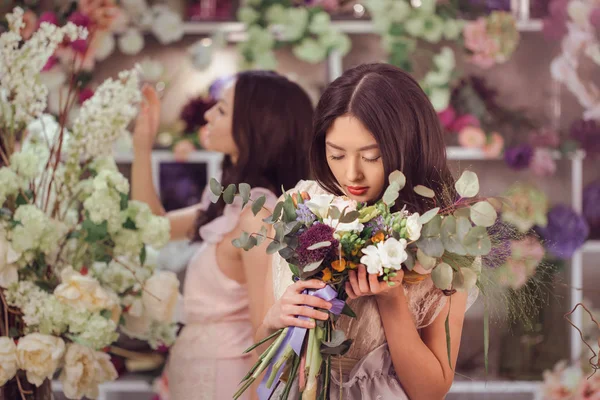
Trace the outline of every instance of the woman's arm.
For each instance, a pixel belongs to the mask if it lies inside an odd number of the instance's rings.
[[[367,276],[365,267],[360,265],[357,276],[351,277],[350,296],[375,295],[394,367],[399,380],[411,400],[435,400],[444,398],[452,385],[455,365],[458,355],[467,300],[467,293],[457,292],[449,298],[447,303],[432,324],[422,330],[422,335],[417,331],[401,283],[391,288],[384,282],[379,282],[376,275]],[[449,321],[452,367],[449,365],[446,340],[445,321],[450,310]]]
[[[133,138],[134,156],[132,167],[131,190],[132,199],[147,203],[155,215],[165,215],[169,220],[171,227],[171,240],[187,239],[194,228],[199,209],[199,205],[192,206],[166,214],[153,183],[151,158],[153,146],[159,125],[160,109],[160,101],[156,92],[151,86],[145,85],[142,90],[143,96],[140,112],[136,120]]]

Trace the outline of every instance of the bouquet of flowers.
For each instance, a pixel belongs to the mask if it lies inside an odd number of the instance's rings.
[[[344,301],[347,297],[344,289],[349,270],[356,268],[359,263],[365,265],[369,273],[379,275],[380,279],[394,285],[393,279],[401,268],[405,270],[404,282],[411,284],[421,281],[425,276],[415,271],[429,272],[437,288],[449,296],[457,290],[469,290],[478,285],[482,267],[481,256],[487,255],[492,247],[492,241],[486,229],[496,223],[499,204],[493,199],[476,198],[479,190],[478,176],[466,170],[454,186],[459,198],[446,208],[435,207],[420,215],[395,206],[400,190],[405,186],[406,178],[399,170],[389,176],[389,185],[381,200],[371,205],[357,203],[345,197],[322,195],[312,197],[307,193],[289,193],[275,206],[272,215],[264,221],[274,226],[274,237],[267,248],[268,253],[278,253],[287,261],[296,280],[319,279],[328,284],[325,288],[307,293],[332,302],[331,317],[328,321],[316,321],[315,328],[308,330],[296,327],[283,328],[246,351],[250,351],[271,339],[275,339],[244,379],[235,399],[239,397],[265,370],[266,375],[259,389],[260,399],[268,399],[280,379],[285,382],[284,399],[289,395],[294,379],[298,376],[303,399],[328,398],[331,357],[342,355],[352,346],[343,331],[335,330],[333,322],[340,314],[356,316]],[[251,199],[249,184],[231,185],[224,189],[218,181],[212,179],[210,185],[212,194],[230,204],[236,195],[242,197],[244,206],[252,201],[252,210],[256,215],[264,205],[265,198]],[[244,233],[232,243],[236,246],[248,250],[263,242],[268,234],[264,227],[261,232],[253,234]],[[414,189],[417,194],[438,204],[435,192],[419,184]],[[450,339],[448,334],[448,352]]]
[[[154,347],[174,341],[177,327],[174,320],[178,296],[179,282],[173,273],[154,271],[154,249],[162,246],[169,241],[169,223],[165,218],[153,216],[148,206],[143,203],[128,200],[129,182],[119,172],[111,154],[113,142],[127,132],[126,127],[137,112],[137,103],[141,100],[136,70],[121,73],[118,79],[105,81],[91,98],[83,103],[80,113],[68,129],[65,124],[68,107],[75,103],[76,91],[71,91],[65,99],[59,122],[42,113],[46,106],[47,88],[39,83],[39,73],[58,45],[85,38],[86,30],[69,23],[61,28],[44,22],[30,39],[23,42],[20,31],[23,27],[23,11],[17,7],[7,18],[10,30],[0,36],[0,297],[0,398],[51,398],[50,381],[60,367],[64,393],[68,398],[97,397],[99,383],[116,378],[116,372],[106,351],[117,338],[119,326],[130,335],[148,340]]]

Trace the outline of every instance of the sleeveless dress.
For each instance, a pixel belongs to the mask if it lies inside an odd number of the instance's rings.
[[[236,390],[237,385],[251,367],[253,362],[251,355],[243,355],[244,350],[253,345],[253,336],[249,310],[249,300],[246,285],[233,280],[225,275],[217,264],[216,249],[226,235],[235,229],[242,211],[241,199],[237,198],[234,203],[225,207],[223,215],[202,227],[199,232],[204,241],[189,263],[184,286],[184,315],[186,323],[170,352],[166,373],[170,400],[204,400],[231,399]],[[262,195],[267,196],[265,207],[272,209],[277,201],[277,197],[266,189],[256,188],[251,191],[251,197],[255,199]],[[204,191],[202,208],[206,208],[210,201],[210,192]]]
[[[376,300],[372,295],[351,300],[347,303],[357,315],[357,319],[341,315],[335,328],[344,330],[346,337],[353,340],[351,348],[344,356],[332,359],[332,374],[330,396],[332,400],[339,399],[341,394],[343,400],[409,400],[400,384],[394,370]],[[434,285],[432,279],[428,278],[416,284],[404,284],[404,290],[413,319],[418,330],[424,328],[432,323],[446,304],[447,298]],[[292,274],[285,260],[276,254],[273,261],[273,288],[276,299],[282,296],[285,290],[292,282]],[[307,191],[310,195],[327,194],[315,181],[300,181],[293,191]],[[479,291],[475,290],[469,293],[467,308],[476,300]],[[273,398],[277,399],[283,386],[281,384]]]

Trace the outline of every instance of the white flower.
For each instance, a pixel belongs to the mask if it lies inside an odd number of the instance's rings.
[[[367,272],[370,274],[383,275],[383,265],[381,257],[380,251],[376,245],[370,245],[362,250],[363,255],[364,254],[361,258],[360,262],[367,267]]]
[[[52,92],[64,85],[66,83],[67,77],[65,70],[60,65],[56,65],[51,70],[40,72],[40,82],[43,84]]]
[[[96,379],[97,371],[98,367],[95,355],[93,350],[87,347],[74,343],[68,345],[64,360],[64,365],[59,379],[62,383],[65,396],[69,398],[78,399],[83,397],[98,398],[98,383]]]
[[[96,47],[96,51],[94,55],[97,61],[102,61],[109,57],[114,51],[116,43],[115,42],[115,38],[112,32],[107,32],[101,33],[99,32],[95,34],[98,35],[95,39]]]
[[[153,216],[148,219],[140,226],[139,226],[142,231],[141,237],[144,243],[156,248],[164,247],[170,241],[170,222],[166,217]]]
[[[180,40],[184,34],[183,26],[184,26],[180,16],[173,11],[160,9],[156,17],[152,26],[152,31],[161,44],[165,45]],[[152,10],[159,10],[155,5]]]
[[[20,339],[17,346],[17,357],[19,369],[26,370],[27,380],[38,387],[41,386],[45,379],[51,379],[59,364],[63,356],[65,349],[65,343],[61,338],[53,336],[36,333],[32,333]]]
[[[148,5],[146,0],[121,0],[121,4],[126,11],[127,9],[127,14],[131,15],[134,18],[138,18],[142,16],[148,9]]]
[[[96,382],[99,384],[109,381],[113,381],[118,378],[118,374],[112,362],[109,354],[102,352],[96,351],[95,356],[97,364],[96,367]]]
[[[567,10],[568,14],[575,24],[582,28],[586,28],[590,25],[589,18],[592,6],[586,2],[578,0],[573,0],[568,3]]]
[[[7,197],[16,195],[21,187],[21,181],[15,172],[8,167],[2,167],[0,170],[0,204],[2,204],[6,201]]]
[[[357,201],[351,199],[345,196],[337,196],[339,197],[335,197],[331,204],[331,205],[336,207],[341,211],[347,210],[346,211],[347,214],[351,211],[355,211],[357,207]]]
[[[451,96],[450,90],[446,87],[442,88],[433,88],[429,97],[433,107],[437,111],[441,111],[448,107],[450,99],[450,94]]]
[[[6,233],[2,230],[0,233],[0,286],[5,288],[18,281],[18,269],[16,263],[20,257],[19,253],[15,252],[11,245],[10,241],[7,240]]]
[[[408,236],[411,241],[415,241],[419,239],[421,235],[422,224],[419,220],[420,216],[418,212],[410,215],[407,219],[406,224],[406,228]]]
[[[321,194],[323,195],[318,195],[312,196],[310,200],[306,201],[305,204],[309,209],[309,210],[315,214],[318,218],[323,219],[327,217],[329,209],[334,198],[334,195]]]
[[[11,380],[15,376],[18,369],[17,361],[17,357],[16,353],[17,349],[13,339],[5,336],[0,337],[0,387],[4,386],[7,381]]]
[[[56,287],[54,294],[62,303],[67,304],[76,309],[89,311],[90,312],[95,312],[106,309],[111,310],[116,306],[114,297],[101,286],[97,280],[91,277],[82,275],[73,270],[70,266],[62,271],[61,276],[62,283]]]
[[[358,218],[350,223],[340,223],[338,219],[333,219],[330,217],[328,217],[323,220],[323,224],[330,226],[335,229],[336,232],[359,232],[363,230],[364,226],[362,223],[360,223]]]
[[[156,82],[160,80],[163,74],[165,69],[163,65],[158,61],[147,57],[142,60],[140,64],[141,70],[141,74],[144,80],[151,82]]]
[[[380,254],[381,261],[384,268],[388,268],[396,270],[401,270],[401,264],[407,260],[408,256],[406,249],[407,243],[405,239],[398,240],[394,238],[389,238],[382,244],[378,242],[377,248]]]
[[[10,161],[10,166],[12,170],[28,182],[40,175],[44,168],[49,158],[49,151],[47,145],[35,144],[29,144],[20,151],[12,154]]]
[[[42,210],[33,205],[26,204],[18,207],[14,215],[14,220],[21,223],[12,230],[12,246],[16,252],[22,253],[39,247],[42,239],[49,229],[49,220]]]
[[[147,280],[144,285],[144,290],[142,295],[142,299],[145,311],[153,320],[164,323],[171,323],[176,322],[177,313],[180,299],[179,288],[180,283],[175,273],[168,271],[159,271]]]
[[[120,51],[125,54],[130,55],[134,55],[139,53],[143,49],[144,45],[144,39],[139,30],[133,28],[129,28],[124,34],[119,37],[118,42]]]
[[[114,234],[114,239],[116,244],[114,250],[114,254],[118,256],[133,257],[137,257],[140,253],[143,246],[143,243],[139,233],[136,231],[128,229],[123,229]]]
[[[92,314],[87,313],[83,314],[80,314],[77,320],[70,320],[69,332],[75,333],[77,342],[93,349],[101,349],[109,345],[118,339],[119,335],[116,331],[117,325],[113,320],[106,318],[99,314]]]

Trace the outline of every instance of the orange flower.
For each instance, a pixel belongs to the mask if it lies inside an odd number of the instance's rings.
[[[329,268],[326,268],[322,271],[323,273],[322,281],[327,282],[331,280],[332,278],[332,272]]]
[[[353,270],[357,268],[358,266],[358,264],[350,261],[346,264],[348,264],[348,268]]]
[[[374,244],[381,242],[383,242],[385,238],[384,233],[385,232],[380,231],[371,239]]]
[[[293,203],[296,208],[298,207],[298,197],[300,197],[304,200],[302,201],[306,201],[310,200],[310,195],[306,192],[300,192],[302,193],[297,193],[292,195],[292,199]]]
[[[347,265],[347,264],[346,260],[342,258],[343,259],[337,260],[332,262],[331,266],[334,270],[338,272],[342,272],[346,269]]]

